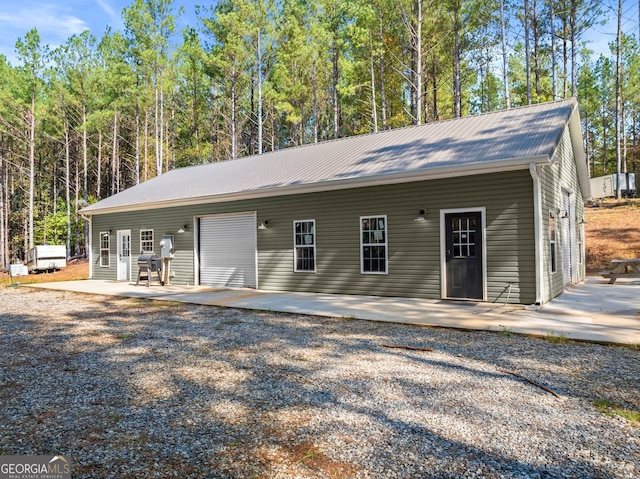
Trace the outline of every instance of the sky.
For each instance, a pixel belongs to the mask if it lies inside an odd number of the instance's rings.
[[[121,15],[122,9],[131,4],[134,0],[0,0],[0,54],[5,55],[11,64],[16,65],[15,45],[17,38],[23,38],[30,29],[37,28],[43,45],[47,44],[53,49],[65,43],[70,36],[88,29],[96,38],[101,39],[108,24],[115,30],[121,30],[123,26]],[[606,25],[599,25],[591,29],[583,38],[590,41],[589,47],[597,53],[609,53],[608,43],[615,40],[616,24],[617,0],[603,0],[602,3],[611,19]],[[183,6],[186,12],[178,22],[176,32],[179,33],[186,25],[196,26],[195,5],[211,5],[215,0],[174,0],[174,9]],[[623,31],[638,36],[638,0],[624,0]]]
[[[67,39],[74,34],[78,34],[88,29],[98,40],[102,37],[108,24],[114,30],[122,30],[124,27],[121,15],[123,8],[132,4],[134,0],[0,0],[0,54],[5,55],[11,64],[16,64],[15,45],[18,38],[23,38],[30,29],[37,28],[43,45],[48,44],[51,50],[66,43]],[[195,27],[195,5],[209,5],[213,0],[174,0],[174,9],[184,6],[185,14],[178,23],[176,31],[178,33],[189,24]]]

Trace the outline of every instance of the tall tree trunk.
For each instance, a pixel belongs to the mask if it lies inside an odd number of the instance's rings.
[[[35,107],[35,94],[33,94],[31,100],[31,110],[29,116],[29,169],[29,208],[28,231],[28,248],[34,248],[34,204],[35,182],[35,130],[36,126]]]
[[[506,35],[506,26],[504,6],[504,0],[500,0],[500,10],[501,32],[502,51],[503,63],[503,90],[505,98],[506,108],[510,109],[511,106],[510,101],[510,96],[508,74],[508,57]]]
[[[167,167],[164,170],[162,166],[165,158],[164,147],[165,138],[164,131],[164,90],[161,82],[160,93],[160,106],[159,104],[160,112],[160,121],[159,144],[159,158],[160,170],[158,171],[158,175],[162,174],[163,171],[166,171]]]
[[[537,0],[532,0],[531,21],[531,28],[533,37],[534,55],[533,53],[534,67],[534,81],[536,100],[540,95],[540,82],[541,78],[540,53],[540,39],[537,6]]]
[[[75,191],[74,193],[75,197],[74,206],[75,204],[74,213],[74,223],[75,227],[74,230],[75,244],[74,255],[80,255],[80,245],[79,230],[78,226],[79,222],[78,211],[77,205],[79,204],[80,180],[79,172],[80,170],[77,157],[76,155],[75,170],[76,171],[75,178]]]
[[[101,198],[101,184],[102,178],[101,174],[102,170],[102,132],[100,129],[98,132],[98,140],[97,163],[97,167],[96,190],[96,197],[99,201]]]
[[[136,100],[135,113],[135,177],[136,185],[140,183],[140,115],[139,104]]]
[[[72,232],[71,225],[71,207],[70,184],[71,179],[70,177],[71,173],[70,168],[70,145],[69,128],[65,120],[65,190],[66,212],[66,222],[67,228],[66,243],[67,257],[71,257],[71,236]]]
[[[118,172],[119,168],[117,154],[118,154],[117,141],[117,118],[118,114],[117,109],[114,113],[113,120],[112,145],[112,153],[111,170],[112,174],[111,183],[111,196],[119,192],[118,176]]]
[[[332,91],[333,99],[333,121],[334,139],[338,139],[340,126],[339,123],[339,99],[338,90],[339,60],[337,37],[336,39],[337,33],[334,33],[332,62],[333,66]]]
[[[557,75],[556,52],[556,43],[555,20],[555,0],[549,0],[550,22],[551,46],[551,58],[552,80],[552,97],[554,101],[558,99],[557,84]]]
[[[577,10],[577,0],[571,0],[570,24],[571,40],[571,89],[573,98],[577,96],[577,51],[578,47],[577,42],[577,29],[576,25],[577,19],[576,20]]]
[[[620,175],[622,168],[621,139],[622,133],[621,111],[622,109],[621,80],[622,64],[622,24],[623,0],[618,0],[618,17],[617,28],[616,51],[616,105],[615,109],[616,139],[616,174]],[[616,199],[620,199],[621,195],[621,182],[617,176]]]
[[[456,1],[454,13],[454,50],[453,54],[454,66],[454,117],[457,118],[461,117],[462,108],[461,107],[462,100],[461,99],[461,71],[460,33],[461,26],[460,23],[460,3]]]
[[[374,63],[374,53],[372,37],[371,32],[369,32],[370,54],[370,70],[371,92],[372,117],[374,132],[378,132],[377,104],[375,82]]]
[[[83,194],[84,204],[88,206],[88,158],[87,135],[87,128],[86,105],[83,100],[82,110],[83,120],[82,138],[83,158]],[[84,220],[84,235],[85,255],[89,234],[89,228],[88,221]]]
[[[531,71],[531,63],[530,40],[530,23],[529,0],[524,0],[524,18],[525,52],[525,63],[526,85],[527,104],[532,105]]]
[[[147,181],[149,177],[149,163],[148,146],[149,124],[149,112],[145,110],[144,138],[144,149],[143,147],[144,154],[144,170],[143,181]]]
[[[7,255],[7,251],[5,248],[7,232],[5,228],[5,201],[4,203],[6,185],[5,184],[6,179],[4,169],[4,136],[0,132],[0,266],[4,269],[8,267]]]
[[[317,91],[318,87],[317,82],[317,55],[315,51],[313,52],[312,73],[312,78],[313,100],[313,133],[314,143],[318,142],[319,131],[318,110],[318,98]]]
[[[432,58],[432,83],[433,105],[433,118],[435,122],[439,119],[438,102],[438,98],[437,94],[438,90],[437,75],[437,61],[435,53]]]
[[[565,10],[562,15],[563,37],[563,90],[562,97],[567,99],[568,89],[568,35],[569,37],[568,17],[566,14],[566,1],[564,4]]]
[[[387,123],[387,112],[386,95],[385,88],[384,65],[384,57],[382,48],[383,42],[383,35],[382,24],[380,24],[379,35],[381,47],[379,53],[380,87],[381,109],[381,113],[382,129],[386,131]]]
[[[258,112],[257,116],[258,132],[258,153],[260,156],[263,152],[263,94],[262,90],[263,86],[262,71],[262,48],[261,43],[262,39],[260,30],[258,33],[257,57],[258,83]]]
[[[237,159],[237,109],[236,86],[237,80],[235,70],[235,63],[234,65],[231,77],[231,156],[233,160]]]
[[[155,92],[154,106],[155,110],[154,121],[155,130],[154,128],[155,158],[156,176],[159,176],[162,172],[162,159],[160,155],[160,141],[159,108],[159,90],[157,84],[157,77],[156,79]]]
[[[417,125],[422,124],[422,78],[423,74],[422,69],[422,25],[423,21],[422,6],[422,0],[418,0],[417,5],[416,39],[416,64],[415,79],[416,111],[417,116],[415,120]]]

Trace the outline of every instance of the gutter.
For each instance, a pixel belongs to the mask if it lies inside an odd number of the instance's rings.
[[[185,206],[189,206],[282,196],[330,191],[375,186],[397,184],[454,177],[467,176],[525,169],[531,164],[541,165],[550,163],[549,155],[539,155],[531,158],[514,158],[492,161],[488,164],[484,162],[460,165],[436,167],[423,170],[405,171],[393,173],[381,173],[376,175],[324,181],[313,183],[290,185],[283,185],[266,188],[203,196],[166,200],[152,201],[145,203],[136,203],[124,205],[100,207],[94,209],[90,207],[84,209],[79,212],[82,216],[88,217],[93,215]]]
[[[532,161],[529,165],[529,171],[533,181],[533,191],[534,195],[533,199],[534,211],[535,265],[536,298],[534,307],[542,306],[544,297],[543,290],[544,285],[542,279],[542,261],[543,255],[542,240],[541,193],[541,187],[539,175],[539,165]]]

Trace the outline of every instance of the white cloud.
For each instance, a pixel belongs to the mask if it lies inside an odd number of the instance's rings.
[[[119,19],[119,16],[107,0],[97,0],[97,2],[100,7],[110,18],[115,20]]]
[[[32,28],[36,28],[40,34],[53,34],[57,37],[62,38],[66,38],[74,34],[78,34],[89,28],[85,21],[75,16],[67,14],[59,6],[48,4],[33,4],[27,3],[15,9],[0,11],[0,28],[6,32],[21,32],[20,36]]]

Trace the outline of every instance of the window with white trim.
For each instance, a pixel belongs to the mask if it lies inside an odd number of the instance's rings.
[[[316,246],[315,248],[316,237],[315,220],[300,220],[294,222],[294,272],[315,272],[316,258]]]
[[[99,240],[100,247],[100,267],[110,267],[110,232],[100,232],[100,242]]]
[[[367,216],[360,217],[361,257],[361,273],[386,274],[387,272],[388,253],[387,234],[387,218],[385,214],[382,216]]]
[[[551,273],[555,273],[557,270],[557,265],[556,242],[556,217],[555,212],[551,211],[549,213],[549,237],[550,255],[550,259]]]
[[[141,253],[154,253],[154,229],[140,229],[140,247]]]

